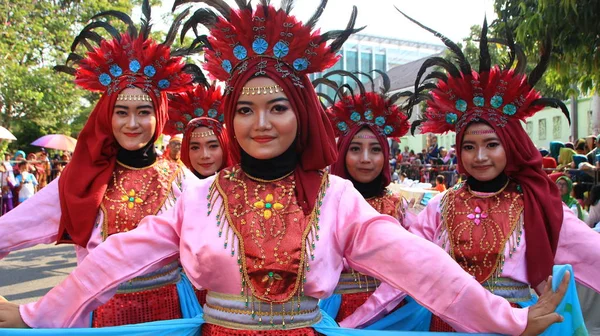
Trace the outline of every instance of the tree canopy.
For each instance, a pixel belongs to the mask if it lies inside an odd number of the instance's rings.
[[[572,91],[574,86],[579,89],[582,94],[587,94],[598,89],[600,81],[600,1],[594,0],[495,0],[495,10],[498,15],[498,29],[503,29],[503,25],[508,25],[515,30],[515,40],[525,48],[527,55],[534,55],[539,53],[540,44],[547,36],[551,37],[553,54],[549,69],[546,75],[546,83],[559,91]]]

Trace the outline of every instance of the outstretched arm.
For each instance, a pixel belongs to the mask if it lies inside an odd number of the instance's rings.
[[[110,236],[105,242],[92,251],[76,269],[62,282],[37,302],[20,306],[20,311],[22,319],[28,326],[37,328],[84,327],[91,311],[110,299],[115,292],[119,284],[135,277],[158,269],[178,257],[179,245],[183,208],[183,197],[181,197],[173,208],[159,216],[149,216],[142,220],[135,230]],[[2,327],[2,319],[0,313],[0,327]]]
[[[23,249],[40,244],[47,244],[55,242],[57,238],[61,213],[58,190],[58,178],[41,190],[26,202],[21,204],[0,218],[0,255],[0,259],[9,254],[10,252]]]

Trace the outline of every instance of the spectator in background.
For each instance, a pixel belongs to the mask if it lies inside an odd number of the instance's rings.
[[[542,157],[542,166],[547,174],[550,174],[557,167],[557,163],[555,159],[551,156],[549,151],[545,149],[540,149],[539,151]]]
[[[551,141],[550,144],[550,152],[549,156],[553,158],[557,163],[560,152],[560,150],[565,147],[563,142],[557,141]]]
[[[600,135],[598,135],[598,136],[595,143],[596,147],[587,154],[587,158],[589,163],[595,166],[598,161],[598,154],[600,154],[600,149],[599,151],[600,145]]]
[[[409,150],[409,148],[408,146],[404,146],[404,151],[400,154],[402,154],[402,161],[403,163],[408,162],[412,152],[413,156],[414,154],[414,152]]]
[[[26,161],[22,161],[18,163],[20,174],[16,178],[16,182],[15,187],[19,188],[19,204],[22,203],[33,196],[35,194],[38,183],[37,180],[33,174],[29,173],[29,165]]]
[[[41,169],[40,179],[38,179],[38,191],[44,187],[50,182],[51,170],[50,162],[49,161],[48,156],[45,150],[43,150],[39,153],[38,158]]]
[[[445,178],[443,175],[438,175],[436,178],[436,183],[435,187],[429,189],[434,190],[435,190],[441,193],[445,191],[446,191]]]
[[[587,203],[589,207],[589,215],[586,222],[591,228],[595,228],[600,221],[600,184],[593,186],[589,194],[588,201]]]
[[[566,142],[565,144],[565,148],[569,148],[570,149],[575,150],[575,147],[573,143],[571,142]]]
[[[557,177],[556,184],[557,185],[563,201],[580,220],[584,220],[584,215],[583,210],[576,198],[572,196],[573,187],[573,183],[571,179],[565,176]]]
[[[573,158],[576,153],[574,150],[566,147],[560,149],[559,159],[558,160],[557,171],[563,171],[563,170],[571,168],[571,163],[573,162]]]
[[[0,167],[0,182],[2,198],[2,202],[0,211],[0,215],[3,215],[13,209],[14,205],[13,200],[13,188],[16,183],[14,175],[12,166],[10,162],[11,157],[10,153],[5,155],[5,160]]]
[[[586,154],[596,148],[596,136],[592,135],[590,135],[586,137]]]
[[[585,139],[582,138],[578,140],[575,146],[575,150],[577,154],[581,155],[585,155],[589,152],[587,151],[586,150],[586,144]]]
[[[436,136],[432,136],[431,138],[431,142],[428,148],[427,152],[426,161],[427,163],[431,163],[433,159],[437,159],[439,156],[439,147],[437,141],[438,141],[438,137]]]
[[[171,161],[180,162],[181,153],[181,149],[183,138],[183,134],[176,134],[170,138],[167,148],[164,153],[162,157],[166,159]]]

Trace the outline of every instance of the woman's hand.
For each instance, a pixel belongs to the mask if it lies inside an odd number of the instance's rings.
[[[7,302],[3,297],[0,297],[0,328],[29,328],[24,322],[20,315],[19,309],[19,305],[12,303]]]
[[[566,272],[556,293],[551,290],[552,276],[549,277],[544,289],[543,293],[539,298],[538,302],[529,308],[527,326],[522,335],[526,336],[533,335],[539,335],[554,323],[563,321],[563,317],[554,311],[563,298],[566,292],[570,278],[570,272]]]

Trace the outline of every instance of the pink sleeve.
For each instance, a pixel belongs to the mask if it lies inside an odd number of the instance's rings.
[[[174,207],[159,216],[148,216],[143,219],[135,230],[110,236],[106,241],[93,250],[75,270],[63,281],[37,302],[19,306],[21,315],[26,324],[34,328],[51,328],[86,327],[89,323],[89,313],[110,299],[116,291],[116,287],[121,283],[137,276],[154,271],[172,261],[178,257],[181,218],[183,211],[183,198],[180,198]]]
[[[440,224],[440,217],[439,208],[441,199],[443,194],[438,194],[428,202],[427,206],[417,215],[415,220],[411,224],[409,228],[410,232],[429,241],[434,241],[435,234]]]
[[[382,283],[367,300],[364,304],[357,308],[355,312],[339,323],[341,327],[348,328],[362,328],[377,321],[389,313],[401,303],[406,296],[403,292],[386,283]]]
[[[568,264],[572,265],[577,281],[593,289],[597,292],[600,292],[600,251],[597,246],[600,246],[600,234],[587,226],[587,224],[578,219],[576,215],[567,207],[563,203],[563,221],[560,233],[557,251],[555,257],[555,264]]]
[[[347,181],[340,197],[337,213],[338,217],[335,233],[336,242],[353,269],[381,280],[405,292],[435,314],[441,317],[456,329],[465,332],[487,332],[514,335],[522,334],[527,324],[528,309],[513,309],[506,300],[492,294],[465,272],[459,266],[447,253],[433,243],[409,233],[390,217],[378,214]]]
[[[61,213],[58,191],[58,179],[56,179],[41,190],[32,197],[1,217],[0,218],[0,253],[0,259],[9,254],[10,252],[23,249],[40,244],[47,244],[56,242]]]

